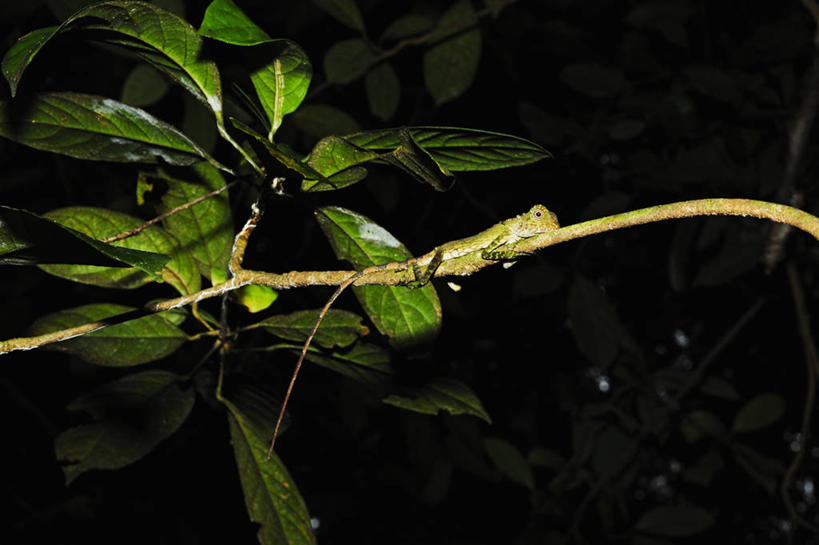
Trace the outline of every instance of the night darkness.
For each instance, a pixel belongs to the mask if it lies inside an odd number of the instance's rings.
[[[819,543],[819,508],[816,497],[819,444],[808,419],[816,414],[809,387],[816,379],[819,244],[803,231],[786,235],[778,262],[767,270],[760,260],[769,247],[771,222],[723,217],[676,220],[615,231],[550,247],[507,268],[489,267],[456,281],[462,289],[454,292],[443,279],[434,280],[443,308],[443,327],[435,343],[396,351],[368,320],[367,342],[387,347],[395,370],[392,387],[404,392],[443,376],[469,385],[491,418],[491,424],[470,415],[420,414],[383,404],[383,392],[308,363],[299,377],[277,453],[300,488],[321,544],[528,544]],[[817,215],[818,135],[810,130],[819,93],[819,55],[810,0],[774,2],[685,0],[637,1],[519,0],[480,18],[481,54],[475,80],[463,94],[438,106],[423,82],[424,44],[405,48],[389,60],[400,82],[400,103],[387,121],[371,113],[362,78],[338,86],[326,82],[324,55],[334,44],[360,35],[309,0],[233,0],[267,34],[296,41],[310,57],[314,73],[305,105],[330,105],[351,118],[287,116],[276,138],[305,155],[317,141],[320,129],[343,133],[404,125],[466,127],[517,135],[543,145],[554,157],[512,169],[458,173],[452,190],[438,193],[395,168],[374,165],[364,181],[338,191],[302,194],[293,172],[280,168],[292,198],[271,199],[247,250],[246,267],[274,272],[349,269],[337,260],[312,213],[319,206],[340,205],[365,215],[392,233],[417,255],[544,203],[565,225],[658,204],[712,197],[745,198],[787,203],[797,194],[805,211]],[[67,486],[53,440],[90,417],[65,409],[77,397],[136,370],[157,369],[189,374],[211,346],[194,340],[164,359],[137,368],[96,366],[60,351],[42,349],[0,356],[0,410],[3,414],[0,539],[5,543],[255,543],[257,529],[248,517],[224,408],[214,396],[218,358],[207,360],[185,385],[197,398],[183,426],[143,458],[119,470],[90,470]],[[36,150],[2,138],[0,142],[0,204],[41,213],[68,206],[102,206],[148,219],[155,214],[134,200],[139,165],[86,161]],[[165,283],[125,291],[72,283],[33,267],[0,266],[0,340],[23,336],[37,317],[88,303],[114,302],[134,306],[176,295]],[[19,96],[45,91],[75,91],[119,98],[137,61],[68,35],[40,52],[22,79]],[[240,336],[226,357],[228,391],[248,384],[280,401],[297,356],[290,352],[240,351],[272,343],[270,335],[257,329]],[[2,51],[30,30],[53,25],[79,7],[82,0],[5,0],[0,7]],[[358,0],[370,41],[385,50],[396,42],[378,40],[385,28],[407,12],[434,18],[455,2]],[[196,130],[192,101],[173,84],[148,110],[206,146],[217,138],[211,126]],[[232,304],[229,320],[237,328],[269,315],[322,307],[333,288],[310,287],[282,291],[272,307],[258,316]],[[226,94],[243,76],[237,65],[242,50],[212,41],[205,50],[219,65]],[[230,193],[233,223],[241,228],[255,194],[246,185]],[[185,19],[198,28],[208,2],[180,0],[155,3],[184,10]],[[219,141],[212,154],[226,164],[237,165],[236,150]],[[334,306],[366,316],[351,291]],[[216,298],[201,308],[219,317]],[[4,80],[1,100],[10,100]]]

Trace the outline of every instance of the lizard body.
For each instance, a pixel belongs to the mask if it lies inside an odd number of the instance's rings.
[[[267,458],[271,457],[288,401],[301,366],[311,343],[324,317],[331,306],[344,290],[362,277],[377,271],[394,270],[412,274],[412,279],[406,278],[400,283],[409,287],[419,287],[428,283],[442,262],[448,260],[479,252],[482,259],[490,261],[510,260],[525,254],[515,250],[516,242],[560,228],[557,217],[543,205],[535,205],[529,211],[494,225],[474,235],[442,244],[424,255],[403,261],[370,266],[353,274],[341,283],[322,308],[312,329],[304,345],[287,390],[274,431]],[[421,272],[421,265],[426,265],[426,270]]]

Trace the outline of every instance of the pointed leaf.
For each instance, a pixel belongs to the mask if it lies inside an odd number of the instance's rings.
[[[181,247],[177,241],[164,230],[152,225],[137,235],[112,243],[113,246],[171,255],[172,259],[167,263],[161,272],[162,279],[172,285],[183,295],[198,291],[201,287],[200,276],[188,251]],[[136,217],[106,209],[91,207],[68,207],[48,212],[43,216],[96,239],[102,239],[133,229],[144,222]],[[48,273],[77,282],[111,288],[130,289],[139,287],[153,280],[150,276],[139,270],[82,265],[44,265],[40,267]]]
[[[650,510],[642,515],[635,525],[635,530],[655,535],[674,537],[691,536],[704,532],[714,524],[714,519],[707,511],[699,507],[690,506],[662,506]]]
[[[435,100],[437,106],[460,96],[470,87],[475,77],[480,59],[482,38],[475,13],[469,0],[459,0],[443,14],[435,30],[439,36],[450,36],[428,50],[423,59],[425,84]]]
[[[352,344],[360,337],[368,333],[368,328],[362,324],[362,318],[354,313],[342,310],[330,309],[322,321],[313,341],[316,345],[326,348],[343,348]],[[283,339],[299,342],[304,342],[313,328],[320,310],[302,310],[290,314],[272,316],[256,324],[272,334]]]
[[[0,102],[0,135],[33,148],[82,159],[102,161],[154,163],[164,162],[174,165],[189,165],[205,159],[218,165],[204,150],[175,128],[142,110],[108,98],[74,93],[41,93],[24,104]]]
[[[313,0],[313,3],[343,24],[364,34],[365,28],[363,18],[355,0]]]
[[[324,58],[324,69],[328,82],[335,84],[347,84],[362,76],[369,68],[375,59],[375,54],[367,43],[361,39],[350,39],[336,43],[329,48]]]
[[[200,273],[212,281],[212,270],[226,271],[234,236],[228,192],[227,190],[165,218],[163,222],[169,232],[174,234],[180,246],[189,251]],[[220,172],[203,161],[192,167],[192,175],[184,180],[160,171],[153,175],[142,175],[139,184],[139,195],[155,187],[160,196],[154,203],[158,213],[164,213],[220,188],[225,186],[225,181]]]
[[[371,113],[383,121],[385,121],[393,117],[398,106],[400,95],[400,83],[394,69],[390,64],[386,62],[378,65],[367,73],[365,79],[365,87],[369,108]]]
[[[455,415],[464,414],[475,416],[491,424],[491,419],[475,393],[471,388],[459,381],[445,378],[439,378],[426,385],[418,388],[414,388],[400,395],[393,394],[383,399],[384,403],[415,412],[434,415],[443,410]]]
[[[568,311],[573,335],[580,351],[595,364],[604,367],[612,363],[618,351],[620,343],[624,336],[624,328],[616,313],[615,309],[604,292],[584,277],[577,276],[571,287],[568,302]]]
[[[53,37],[60,27],[55,26],[35,30],[19,38],[15,44],[9,50],[4,57],[0,66],[4,76],[9,83],[12,97],[16,95],[17,87],[25,69],[40,49]]]
[[[80,397],[69,405],[69,410],[88,412],[93,418],[93,422],[68,429],[57,437],[55,444],[57,459],[67,464],[62,467],[68,484],[85,471],[93,469],[117,469],[137,461],[149,453],[163,440],[171,435],[182,425],[194,405],[195,395],[192,389],[179,387],[184,377],[162,370],[152,370],[129,375],[100,387],[88,395]]]
[[[165,78],[155,69],[147,65],[137,65],[130,73],[123,84],[120,101],[131,106],[140,107],[152,105],[164,97],[168,90],[169,86]]]
[[[371,286],[353,287],[354,293],[372,321],[381,333],[387,335],[395,346],[402,347],[429,342],[437,336],[441,322],[441,305],[433,286],[429,284],[417,289],[395,286]],[[364,216],[342,207],[324,207],[316,210],[316,219],[329,240],[338,258],[350,262],[359,270],[372,265],[406,260],[412,257],[408,250],[385,229]]]
[[[402,129],[399,136],[401,144],[390,154],[382,156],[385,161],[400,168],[421,182],[428,184],[438,191],[448,191],[454,183],[454,176],[446,169],[436,162],[432,156],[416,143],[409,129]]]
[[[361,129],[355,119],[345,112],[335,107],[322,104],[310,104],[300,108],[291,115],[289,119],[297,129],[308,135],[318,139],[331,135],[352,133]]]
[[[198,32],[200,35],[235,45],[249,46],[269,42],[271,39],[266,32],[253,23],[236,5],[232,0],[213,0],[208,6]]]
[[[485,131],[452,127],[422,127],[393,128],[362,132],[343,136],[347,142],[362,148],[383,153],[393,151],[401,145],[401,130],[409,130],[414,142],[428,153],[442,167],[452,172],[493,170],[529,164],[552,156],[549,152],[533,142],[515,136]]]
[[[231,439],[247,510],[251,520],[259,525],[257,537],[261,545],[304,545],[317,543],[312,533],[310,517],[305,503],[283,463],[275,453],[267,460],[267,452],[275,421],[276,411],[271,401],[264,395],[250,389],[243,389],[221,400],[227,407]]]
[[[733,424],[733,431],[739,433],[758,430],[766,427],[776,422],[784,415],[785,409],[785,402],[781,395],[774,393],[765,393],[757,396],[746,403],[737,414]]]
[[[224,127],[220,76],[215,63],[206,59],[202,53],[202,39],[191,25],[172,13],[152,4],[133,1],[114,1],[93,4],[82,9],[63,22],[54,34],[42,33],[39,45],[35,39],[19,41],[5,56],[11,58],[13,67],[6,75],[12,89],[16,89],[24,70],[42,46],[45,38],[69,31],[109,31],[112,37],[103,40],[109,44],[117,46],[149,63],[175,81],[208,106],[215,116],[217,126],[223,137],[233,145],[237,146]]]
[[[399,40],[419,35],[429,31],[435,26],[435,19],[423,13],[410,13],[400,17],[391,23],[383,32],[381,38],[382,41],[391,40]]]
[[[121,248],[95,240],[84,234],[27,211],[4,206],[0,206],[0,264],[70,263],[116,267],[132,266],[155,276],[170,258],[166,255]]]
[[[516,447],[507,441],[499,438],[487,437],[483,441],[487,454],[500,472],[513,481],[530,489],[534,489],[534,476],[531,468],[526,459]]]
[[[178,349],[187,339],[186,335],[169,319],[160,314],[154,314],[116,325],[72,339],[50,345],[53,349],[68,352],[96,365],[115,367],[133,366],[164,358]],[[135,309],[111,303],[100,303],[76,307],[46,315],[36,320],[30,329],[34,336],[61,330],[125,313]]]
[[[325,191],[343,188],[362,180],[367,175],[367,171],[361,164],[378,158],[379,154],[374,151],[364,149],[354,145],[342,138],[334,136],[329,136],[318,142],[311,152],[305,164],[325,178],[321,179],[306,177],[302,184],[302,191]]]
[[[388,383],[393,372],[388,352],[376,345],[359,342],[348,349],[342,350],[337,350],[327,354],[311,350],[306,354],[306,359],[311,362],[341,374],[355,381],[375,387],[383,387]],[[301,351],[294,351],[295,355]]]
[[[302,48],[290,40],[273,40],[269,45],[259,46],[270,50],[269,54],[270,62],[251,73],[250,78],[262,106],[267,116],[270,127],[268,139],[271,139],[281,124],[284,116],[293,112],[298,108],[306,95],[312,76],[312,67],[306,54]]]

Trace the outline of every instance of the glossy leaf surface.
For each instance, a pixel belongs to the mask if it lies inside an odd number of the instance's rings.
[[[171,259],[161,271],[162,279],[172,285],[182,294],[192,293],[199,290],[201,286],[200,276],[188,251],[181,247],[177,241],[164,230],[152,225],[135,236],[111,243],[113,246],[170,255]],[[95,239],[102,239],[125,232],[141,225],[143,221],[132,216],[107,209],[91,207],[68,207],[47,212],[44,216],[70,228],[75,229]],[[153,280],[151,276],[139,270],[81,265],[43,265],[42,269],[51,274],[77,282],[105,287],[129,289],[141,286]]]
[[[93,95],[64,93],[40,93],[24,104],[18,101],[14,103],[0,102],[0,135],[33,148],[87,160],[122,162],[155,163],[163,162],[174,165],[189,165],[204,160],[215,162],[205,151],[177,129],[142,110],[114,100]]]
[[[452,172],[467,171],[484,171],[526,165],[550,157],[550,153],[535,143],[515,136],[486,131],[453,127],[419,127],[406,127],[411,133],[413,141],[427,152],[442,167]],[[398,148],[401,144],[401,132],[405,128],[390,128],[357,133],[344,136],[345,140],[359,147],[384,153]]]
[[[257,536],[261,545],[302,545],[315,544],[315,538],[312,533],[310,517],[305,504],[292,478],[277,455],[273,453],[271,458],[267,459],[268,445],[272,436],[276,413],[276,409],[266,395],[252,388],[234,388],[235,392],[227,395],[222,401],[228,409],[230,435],[246,505],[251,520],[259,525]]]
[[[105,328],[98,331],[51,345],[53,349],[70,353],[77,356],[90,363],[111,367],[121,367],[138,365],[161,359],[176,351],[186,340],[186,334],[173,323],[173,318],[167,318],[160,314],[155,314]],[[108,303],[98,303],[73,308],[46,315],[36,320],[31,327],[31,334],[38,335],[53,332],[125,313],[134,310],[132,307]]]
[[[323,319],[313,341],[317,345],[326,348],[343,348],[350,345],[363,335],[368,334],[368,328],[362,324],[362,318],[354,313],[337,309],[330,309]],[[272,334],[283,339],[299,342],[305,341],[314,326],[320,310],[304,310],[284,315],[275,315],[265,319],[257,324]]]
[[[388,336],[393,344],[400,347],[429,342],[437,336],[441,322],[441,305],[433,286],[429,284],[417,289],[395,286],[365,286],[352,288],[370,318],[381,333]],[[322,229],[329,240],[338,258],[350,262],[358,269],[373,265],[406,260],[412,257],[408,250],[385,229],[364,216],[342,207],[323,207],[316,211],[316,217]]]
[[[27,211],[4,206],[0,206],[0,264],[30,265],[39,263],[48,264],[78,264],[117,267],[131,266],[156,276],[170,258],[166,255],[123,248],[103,243],[73,229],[67,228],[52,220],[41,217]]]

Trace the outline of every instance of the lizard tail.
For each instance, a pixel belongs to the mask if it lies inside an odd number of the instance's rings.
[[[346,288],[361,276],[361,271],[354,274],[340,284],[321,310],[313,327],[303,346],[300,356],[295,368],[287,389],[276,423],[267,456],[268,461],[272,456],[276,440],[283,420],[286,408],[299,372],[310,345],[318,330],[323,319],[334,302]]]

